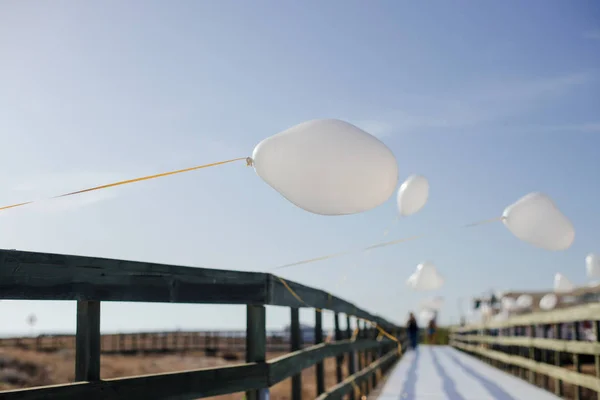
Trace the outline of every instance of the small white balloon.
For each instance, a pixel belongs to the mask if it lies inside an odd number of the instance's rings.
[[[531,295],[525,294],[521,294],[517,299],[516,304],[519,309],[526,309],[530,308],[533,304],[533,298]]]
[[[510,311],[514,310],[516,307],[516,300],[511,297],[503,297],[501,301],[502,306],[503,310]]]
[[[521,240],[540,248],[553,251],[566,250],[572,245],[575,235],[575,230],[570,220],[560,211],[552,200],[547,196],[541,193],[530,193],[506,208],[503,214],[503,223],[515,236]]]
[[[418,175],[413,175],[403,182],[398,191],[397,198],[397,202],[399,211],[402,216],[408,216],[414,214],[422,209],[425,205],[428,199],[429,193],[429,185],[428,181],[425,177]]]
[[[539,303],[540,308],[544,310],[550,310],[556,307],[557,303],[558,303],[558,299],[556,295],[552,293],[551,293],[544,295],[541,299]]]
[[[558,293],[564,293],[573,291],[575,288],[573,284],[566,277],[560,273],[556,273],[554,279],[554,291]]]
[[[412,274],[407,281],[407,284],[414,289],[426,291],[431,290],[437,290],[443,286],[444,280],[442,276],[438,272],[434,264],[429,262],[425,262],[418,265],[415,273]]]
[[[398,182],[398,170],[397,161],[391,150],[378,139],[350,123],[334,119],[320,119],[302,123],[261,141],[254,149],[252,159],[256,174],[293,204],[307,211],[322,215],[344,215],[358,213],[372,209],[387,201],[393,194]]]
[[[596,278],[600,278],[600,256],[591,252],[588,256],[587,254],[585,261],[586,265],[586,271],[588,278],[592,279]]]

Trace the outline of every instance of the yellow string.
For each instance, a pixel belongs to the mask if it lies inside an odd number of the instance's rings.
[[[183,173],[201,169],[225,164],[243,160],[246,160],[248,166],[252,166],[252,159],[248,157],[239,158],[222,161],[173,171],[126,180],[89,188],[56,196],[52,197],[52,199],[75,195],[98,190],[124,185],[157,178]],[[33,203],[35,201],[26,202],[0,207],[0,211],[8,209],[22,206]]]
[[[332,254],[291,263],[272,268],[270,271],[278,270],[315,262],[338,257],[352,253],[356,251],[368,251],[388,246],[416,240],[428,236],[426,235],[417,235],[386,242],[378,243],[361,249],[335,253]],[[468,224],[462,226],[462,228],[469,228],[503,220],[505,217],[495,217],[497,218],[488,219]]]

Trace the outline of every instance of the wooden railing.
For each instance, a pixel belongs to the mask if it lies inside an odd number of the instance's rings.
[[[267,398],[269,387],[287,378],[292,378],[292,400],[301,400],[301,370],[316,364],[317,398],[322,399],[339,399],[348,394],[366,394],[377,382],[378,371],[386,371],[401,355],[396,341],[405,342],[406,336],[401,328],[326,292],[282,279],[267,273],[229,271],[66,255],[0,250],[0,298],[31,300],[77,300],[77,323],[75,345],[75,383],[0,392],[0,398],[7,400],[20,399],[193,399],[246,391],[247,400]],[[105,380],[100,379],[101,336],[100,331],[100,301],[224,304],[243,304],[247,309],[245,348],[246,363],[232,366]],[[266,360],[266,305],[291,307],[291,354],[270,360]],[[302,306],[315,308],[315,337],[318,344],[302,350],[299,310]],[[321,310],[334,311],[335,342],[323,343],[322,314]],[[323,360],[335,356],[337,364],[337,386],[325,389]],[[350,316],[371,322],[362,324],[359,335],[352,335]],[[348,330],[344,333],[340,327],[340,313],[346,314]],[[342,365],[346,354],[350,376],[343,380]],[[382,329],[395,340],[388,339],[374,325]]]
[[[600,399],[600,304],[596,303],[558,310],[513,316],[507,320],[453,328],[450,338],[450,345],[480,358],[497,367],[515,374],[564,398],[577,399]],[[584,337],[584,325],[589,325],[594,333],[588,337]]]

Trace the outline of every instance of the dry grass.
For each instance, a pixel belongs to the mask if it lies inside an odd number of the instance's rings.
[[[0,349],[0,381],[9,380],[0,384],[0,390],[41,386],[74,382],[74,350],[68,348],[54,353],[45,353],[11,347]],[[220,357],[208,357],[202,352],[189,351],[180,354],[158,355],[153,354],[123,355],[102,355],[101,360],[101,375],[103,379],[205,368],[237,364],[241,361],[227,361]],[[316,398],[316,377],[315,366],[303,371],[302,377],[303,398]],[[271,387],[271,398],[279,400],[291,399],[291,378]],[[335,359],[325,359],[325,381],[327,389],[336,384],[336,376]],[[238,400],[243,399],[244,393],[236,393],[214,398],[224,400]],[[346,359],[344,360],[343,371],[343,377],[348,376]],[[268,359],[282,355],[282,353],[269,353]]]

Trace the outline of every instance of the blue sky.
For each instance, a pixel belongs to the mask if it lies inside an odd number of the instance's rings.
[[[577,284],[585,284],[584,259],[587,253],[600,250],[598,200],[600,196],[600,7],[595,1],[468,2],[364,1],[292,2],[190,1],[168,2],[139,0],[126,2],[18,1],[0,3],[0,116],[2,203],[34,199],[111,181],[248,155],[260,140],[305,120],[327,117],[349,120],[381,138],[396,154],[402,180],[415,172],[427,176],[431,183],[430,201],[420,213],[397,222],[386,240],[427,232],[427,239],[281,271],[284,277],[322,288],[399,322],[429,294],[411,292],[404,283],[417,264],[431,259],[446,278],[448,284],[436,294],[447,298],[440,317],[443,323],[457,320],[457,299],[477,295],[488,289],[541,289],[551,287],[554,273],[561,271]],[[263,271],[285,263],[377,243],[397,215],[394,197],[377,209],[354,216],[326,217],[309,214],[291,205],[240,163],[9,211],[0,214],[0,247],[149,261],[217,268]],[[566,252],[550,253],[517,241],[500,223],[469,229],[457,228],[462,224],[501,215],[503,208],[532,190],[548,193],[576,226],[576,243]],[[243,328],[244,307],[131,304],[104,304],[101,327],[105,330]],[[75,329],[74,303],[1,301],[2,331],[26,331],[25,316],[36,312],[39,331]],[[268,322],[273,328],[288,323],[288,310],[275,308],[268,311]],[[310,323],[313,311],[305,310],[301,316]]]

